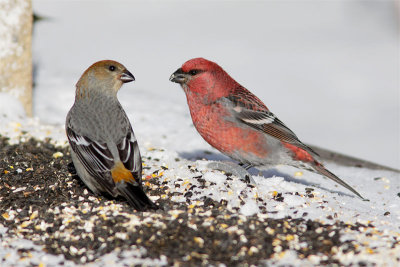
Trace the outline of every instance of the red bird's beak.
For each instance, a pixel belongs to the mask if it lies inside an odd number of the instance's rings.
[[[177,71],[176,71],[171,75],[169,80],[176,83],[183,84],[187,82],[189,78],[190,75],[184,72],[183,71],[180,67]]]
[[[132,73],[131,74],[128,70],[124,70],[121,76],[120,75],[120,79],[123,83],[127,83],[130,82],[135,81],[135,79]]]

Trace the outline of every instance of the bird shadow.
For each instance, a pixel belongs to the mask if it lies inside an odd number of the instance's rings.
[[[320,185],[320,184],[307,181],[307,180],[295,178],[287,173],[282,172],[275,168],[267,169],[260,169],[253,167],[248,170],[251,175],[256,176],[262,176],[266,178],[269,177],[282,177],[286,181],[295,183],[303,185],[307,187],[316,187],[331,193],[337,194],[340,196],[344,196],[355,197],[354,195],[338,190],[334,190]],[[193,161],[199,160],[220,161],[226,161],[237,162],[226,156],[222,154],[209,151],[205,150],[197,150],[193,151],[186,151],[178,152],[179,156],[185,159]],[[321,176],[320,179],[328,179],[327,177]]]
[[[178,155],[183,158],[191,161],[200,160],[219,161],[230,161],[235,162],[228,157],[220,153],[215,153],[210,151],[202,150],[196,150],[194,151],[186,151],[178,152]]]

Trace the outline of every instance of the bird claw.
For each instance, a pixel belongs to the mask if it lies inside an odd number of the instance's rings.
[[[211,161],[213,162],[209,162],[206,166],[209,168],[221,171],[228,173],[231,173],[245,181],[246,183],[256,185],[256,184],[252,176],[247,170],[233,162],[227,161],[222,161],[224,162],[218,161],[219,162]]]

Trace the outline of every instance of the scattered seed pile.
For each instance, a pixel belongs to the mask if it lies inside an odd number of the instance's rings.
[[[93,262],[104,254],[117,250],[136,249],[140,252],[140,257],[158,259],[165,256],[169,264],[180,263],[184,265],[217,265],[221,263],[231,266],[242,264],[262,265],[265,260],[279,260],[289,251],[294,251],[300,259],[318,256],[317,264],[341,264],[338,255],[355,254],[360,253],[354,240],[341,240],[343,230],[355,230],[373,228],[372,225],[355,224],[351,225],[339,221],[328,225],[315,221],[298,218],[272,219],[268,217],[268,211],[264,207],[258,215],[244,216],[232,209],[228,209],[226,201],[218,201],[205,197],[194,199],[194,186],[189,186],[187,191],[178,192],[170,189],[167,182],[162,179],[162,172],[169,168],[164,166],[157,166],[158,160],[143,156],[145,190],[162,209],[155,212],[137,212],[130,207],[124,199],[113,200],[104,196],[94,196],[77,177],[69,172],[70,155],[67,148],[55,147],[48,142],[40,142],[33,139],[14,145],[9,145],[6,138],[0,137],[0,224],[8,228],[7,234],[1,237],[2,241],[8,236],[17,236],[30,240],[39,245],[43,245],[48,253],[64,255],[66,259],[79,263]],[[209,183],[200,175],[195,178],[200,186],[196,190],[207,190],[214,185]],[[183,187],[184,180],[178,178],[174,187]],[[277,193],[273,201],[282,201],[283,196]],[[21,249],[20,255],[29,255],[29,249]],[[181,197],[186,201],[172,201]],[[359,265],[366,264],[360,260]],[[311,189],[307,194],[312,195]]]

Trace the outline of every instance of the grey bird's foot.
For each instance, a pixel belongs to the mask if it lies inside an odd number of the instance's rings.
[[[246,167],[244,167],[240,166],[233,162],[227,161],[219,161],[217,162],[213,161],[205,165],[209,168],[217,170],[227,172],[225,173],[230,173],[240,178],[246,182],[255,185],[257,185],[252,177],[252,175],[246,170],[252,166],[251,165]]]

